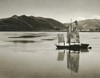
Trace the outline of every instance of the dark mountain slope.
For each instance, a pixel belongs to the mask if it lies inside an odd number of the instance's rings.
[[[13,15],[15,16],[9,17],[11,18],[1,19],[0,22],[0,31],[65,31],[66,29],[66,27],[61,23],[53,19],[40,17],[28,16],[23,15],[21,16]]]

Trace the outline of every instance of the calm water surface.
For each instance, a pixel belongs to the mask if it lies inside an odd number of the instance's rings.
[[[57,43],[57,35],[58,33],[62,33],[66,35],[66,33],[62,32],[0,32],[0,78],[100,78],[100,33],[96,32],[91,33],[89,32],[80,32],[81,42],[89,43],[91,47],[92,45],[92,50],[79,52],[71,52],[70,54],[68,50],[56,50],[55,44]]]

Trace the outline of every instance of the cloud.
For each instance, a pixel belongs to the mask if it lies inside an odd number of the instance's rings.
[[[100,19],[100,16],[99,15],[95,15],[90,19]]]
[[[85,20],[87,18],[83,17],[78,17],[77,20]]]
[[[100,16],[98,15],[93,15],[93,16],[89,18],[81,17],[77,17],[76,20],[80,21],[81,20],[92,19],[100,19]]]

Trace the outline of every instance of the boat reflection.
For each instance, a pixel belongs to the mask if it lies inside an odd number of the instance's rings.
[[[57,60],[60,61],[64,61],[64,57],[66,52],[67,64],[67,68],[71,70],[71,72],[79,73],[78,72],[79,68],[79,64],[80,54],[81,51],[83,53],[84,51],[85,53],[88,52],[90,51],[87,49],[81,49],[80,51],[68,50],[64,50],[66,49],[62,50],[58,50],[58,55]]]
[[[58,56],[57,60],[59,61],[63,61],[64,60],[65,50],[58,50]]]
[[[67,68],[71,70],[71,71],[78,72],[79,66],[79,54],[80,52],[78,51],[74,51],[70,52],[71,51],[67,52]]]
[[[89,49],[82,49],[79,51],[84,52],[89,52]]]

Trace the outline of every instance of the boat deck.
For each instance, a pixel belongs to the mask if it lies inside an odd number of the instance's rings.
[[[88,49],[89,44],[80,44],[82,45],[78,44],[73,44],[75,45],[56,45],[57,49],[65,49],[74,50],[87,49]]]

